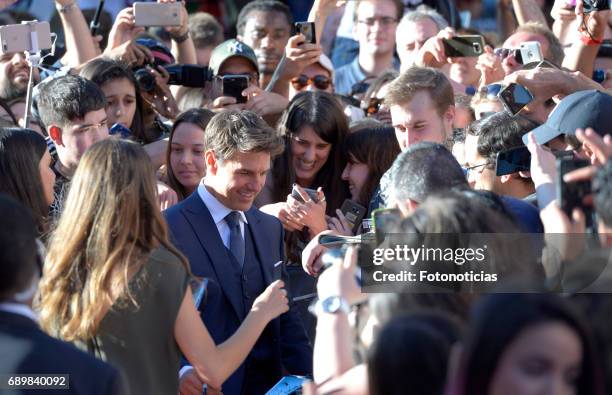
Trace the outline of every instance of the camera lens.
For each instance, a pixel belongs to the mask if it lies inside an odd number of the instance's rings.
[[[146,68],[142,68],[135,71],[134,74],[136,80],[139,86],[142,91],[149,92],[153,90],[155,86],[155,78]]]

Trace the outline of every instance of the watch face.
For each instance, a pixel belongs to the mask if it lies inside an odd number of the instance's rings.
[[[323,309],[325,312],[334,313],[339,310],[341,305],[341,301],[339,297],[330,297],[325,299],[322,304]]]

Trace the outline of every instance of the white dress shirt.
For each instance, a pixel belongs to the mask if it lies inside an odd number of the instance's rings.
[[[209,191],[205,185],[205,178],[203,178],[200,183],[197,189],[198,194],[210,212],[223,242],[224,246],[229,249],[230,235],[230,229],[225,219],[230,212],[234,211],[224,205],[211,193]],[[244,212],[238,211],[240,214],[240,226],[242,236],[244,240],[244,225],[248,223]]]

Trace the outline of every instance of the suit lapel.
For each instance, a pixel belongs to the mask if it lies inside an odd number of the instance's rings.
[[[194,231],[196,236],[205,252],[209,256],[213,269],[217,275],[217,280],[228,299],[238,317],[242,318],[241,290],[236,287],[236,283],[233,280],[235,273],[232,267],[232,263],[229,259],[226,250],[210,212],[200,197],[198,193],[194,193],[185,200],[185,206],[183,210],[184,214]],[[192,262],[192,268],[198,262]]]
[[[273,280],[271,271],[272,269],[269,264],[269,252],[267,255],[265,232],[266,231],[259,226],[260,220],[255,208],[251,208],[249,211],[245,212],[248,224],[255,246],[255,250],[262,265],[264,280],[267,287]]]

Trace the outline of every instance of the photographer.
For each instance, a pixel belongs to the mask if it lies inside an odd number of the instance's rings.
[[[275,93],[264,91],[257,86],[259,76],[257,62],[257,58],[253,49],[244,43],[231,38],[215,48],[211,55],[209,67],[212,75],[211,98],[212,102],[207,107],[215,112],[233,110],[249,110],[263,116],[280,114],[286,107],[288,103],[287,99]]]

